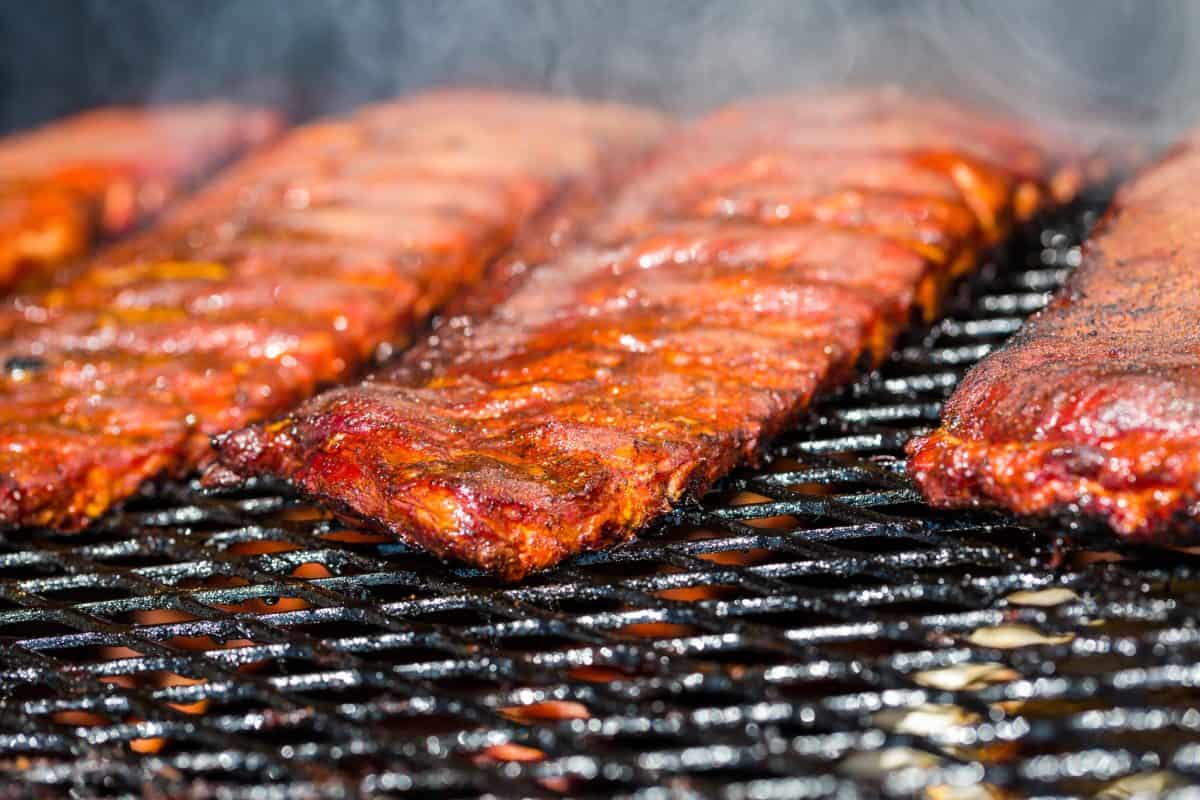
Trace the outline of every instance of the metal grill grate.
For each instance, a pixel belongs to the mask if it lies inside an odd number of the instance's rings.
[[[936,512],[918,503],[903,474],[898,448],[914,430],[928,427],[963,370],[1014,330],[1078,260],[1078,242],[1097,205],[1091,202],[1012,248],[954,301],[949,318],[931,334],[904,347],[887,368],[825,405],[811,424],[778,442],[770,469],[742,472],[635,544],[584,558],[511,588],[474,571],[447,568],[404,546],[345,528],[267,486],[216,499],[179,488],[141,499],[81,537],[15,533],[0,538],[0,775],[11,793],[248,797],[426,795],[722,796],[729,797],[1076,795],[1185,786],[1200,778],[1200,553],[1119,547],[1075,534],[1037,535],[996,514]]]

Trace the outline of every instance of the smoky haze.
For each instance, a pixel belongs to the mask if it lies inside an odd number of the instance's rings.
[[[1130,126],[1159,142],[1200,117],[1200,3],[1189,0],[906,0],[558,0],[43,0],[0,4],[0,128],[13,129],[91,105],[218,96],[276,104],[304,117],[431,85],[463,83],[521,87],[653,103],[688,115],[741,95],[818,85],[894,82],[976,98],[1031,116]]]

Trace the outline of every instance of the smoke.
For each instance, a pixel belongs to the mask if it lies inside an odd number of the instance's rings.
[[[459,83],[512,86],[647,102],[689,115],[741,95],[825,84],[896,82],[982,99],[1022,114],[1127,124],[1160,141],[1200,117],[1200,4],[1187,0],[804,0],[187,0],[41,0],[37,3],[0,3],[0,126],[7,129],[105,102],[142,102],[218,95],[279,105],[307,117],[426,86]]]

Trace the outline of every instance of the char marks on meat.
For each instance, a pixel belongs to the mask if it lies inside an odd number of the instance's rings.
[[[245,150],[262,144],[279,134],[280,120],[271,112],[215,102],[183,106],[164,106],[151,109],[110,108],[83,113],[0,141],[0,290],[7,289],[30,273],[36,274],[86,252],[96,238],[121,234],[158,211],[189,184]]]
[[[297,128],[276,145],[242,162],[146,230],[100,253],[75,275],[38,294],[16,296],[0,312],[0,478],[0,520],[12,524],[77,529],[157,475],[182,475],[211,459],[210,436],[283,411],[321,386],[353,376],[385,345],[402,344],[431,313],[468,282],[574,179],[599,185],[619,161],[632,159],[665,129],[659,116],[632,108],[516,94],[448,90],[367,108],[351,117]]]
[[[1019,218],[1072,193],[1082,178],[1081,163],[1037,134],[940,101],[881,91],[752,101],[726,108],[672,135],[601,200],[585,197],[556,249],[536,238],[497,263],[491,278],[457,304],[426,341],[360,385],[326,392],[282,418],[220,439],[221,463],[209,480],[230,482],[254,474],[280,476],[344,514],[373,523],[427,549],[515,579],[574,554],[624,540],[687,494],[698,494],[803,413],[813,396],[848,380],[862,361],[878,363],[914,314],[933,315],[943,289]]]
[[[1053,516],[1081,514],[1134,541],[1177,541],[1196,536],[1200,485],[1200,283],[1196,264],[1200,259],[1200,136],[1195,135],[1122,188],[1084,248],[1082,262],[1047,308],[1032,318],[1002,349],[986,358],[968,374],[945,408],[941,428],[909,444],[911,475],[932,504],[945,507],[1000,506],[1026,515]]]

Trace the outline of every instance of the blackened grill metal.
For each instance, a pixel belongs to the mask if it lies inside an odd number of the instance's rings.
[[[1078,242],[1097,205],[1091,202],[1016,245],[955,300],[948,318],[928,336],[910,341],[884,370],[822,406],[814,422],[777,443],[768,469],[740,472],[637,543],[575,561],[516,586],[504,586],[477,572],[445,567],[401,545],[351,532],[269,487],[215,499],[181,488],[138,500],[88,534],[71,538],[19,531],[0,538],[0,774],[9,793],[225,797],[558,795],[655,797],[988,796],[977,784],[1015,795],[1091,795],[1109,785],[1182,787],[1200,779],[1200,557],[1195,553],[1122,547],[1074,533],[1036,534],[996,514],[936,512],[920,504],[903,475],[899,446],[913,431],[928,428],[963,371],[1015,329],[1078,260]]]

